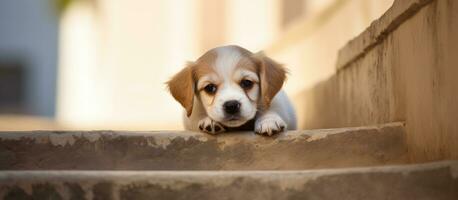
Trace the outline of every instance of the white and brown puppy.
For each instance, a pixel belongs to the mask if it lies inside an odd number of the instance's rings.
[[[296,126],[296,118],[294,110],[288,98],[281,89],[286,77],[285,69],[279,64],[261,53],[254,54],[243,48],[236,46],[223,46],[209,50],[195,62],[190,63],[167,83],[170,91],[174,98],[185,108],[184,125],[186,129],[195,131],[199,130],[209,133],[214,134],[230,130],[253,130],[257,133],[265,135],[272,135],[287,129],[294,130]]]

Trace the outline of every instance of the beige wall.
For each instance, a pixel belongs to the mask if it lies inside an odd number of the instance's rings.
[[[183,66],[186,60],[192,59],[197,56],[196,33],[194,23],[196,15],[194,5],[191,1],[110,1],[100,1],[98,5],[91,7],[80,1],[73,5],[64,16],[61,21],[61,53],[58,100],[58,120],[65,125],[81,128],[146,129],[152,128],[159,129],[164,128],[173,129],[182,127],[179,118],[181,109],[167,93],[164,82]]]
[[[195,59],[206,50],[214,46],[229,44],[237,44],[253,51],[267,50],[268,54],[285,64],[290,70],[289,82],[284,86],[288,93],[293,97],[315,83],[328,77],[334,72],[337,49],[365,28],[389,6],[392,0],[308,0],[305,5],[304,14],[293,20],[285,27],[281,26],[282,11],[281,13],[282,0],[227,0],[223,1],[199,0],[180,1],[176,0],[159,1],[139,0],[132,1],[110,0],[101,0],[94,4],[86,4],[92,1],[78,1],[70,7],[61,20],[60,59],[57,119],[64,125],[77,128],[128,129],[181,129],[181,107],[171,97],[166,90],[164,83],[175,73],[181,69],[186,61]],[[297,108],[301,105],[296,100]],[[299,113],[300,120],[303,115]]]

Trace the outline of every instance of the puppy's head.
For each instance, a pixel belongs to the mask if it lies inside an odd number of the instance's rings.
[[[285,69],[280,65],[271,59],[260,53],[254,54],[243,48],[236,46],[224,46],[209,50],[195,62],[190,63],[167,83],[171,93],[176,100],[185,108],[188,116],[192,114],[194,95],[201,102],[208,116],[212,119],[228,127],[237,127],[254,118],[258,110],[267,109],[270,105],[272,99],[281,88],[285,79]]]

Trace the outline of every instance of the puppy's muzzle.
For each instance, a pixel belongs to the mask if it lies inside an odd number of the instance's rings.
[[[225,102],[223,105],[224,112],[229,115],[234,115],[239,114],[240,110],[241,104],[239,101],[233,100],[232,100]]]

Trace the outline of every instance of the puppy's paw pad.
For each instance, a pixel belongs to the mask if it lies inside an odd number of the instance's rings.
[[[204,118],[205,119],[200,120],[198,126],[201,131],[212,134],[217,134],[225,131],[224,127],[220,124],[217,122],[213,120],[208,117]]]
[[[262,135],[266,135],[270,136],[275,134],[286,130],[286,123],[277,115],[267,115],[269,116],[264,116],[258,119],[255,123],[255,132]]]

